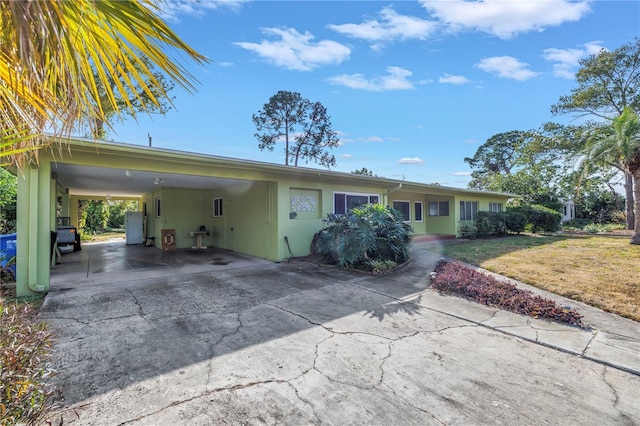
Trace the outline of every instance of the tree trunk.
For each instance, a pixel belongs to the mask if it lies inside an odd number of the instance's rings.
[[[631,239],[631,244],[636,244],[640,245],[640,169],[636,169],[632,176],[633,188],[634,199],[635,217],[635,229]]]
[[[638,184],[634,185],[634,176],[629,172],[625,171],[625,181],[624,185],[626,201],[625,202],[626,210],[626,214],[627,230],[637,230],[637,226],[635,219],[636,214],[634,212],[634,198],[636,203],[638,202],[637,195],[634,197],[634,190],[638,190]],[[639,214],[637,208],[635,212]]]

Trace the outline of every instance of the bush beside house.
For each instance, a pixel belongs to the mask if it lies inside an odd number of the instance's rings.
[[[401,213],[394,209],[380,204],[368,204],[351,209],[346,215],[329,214],[323,221],[326,225],[317,235],[315,251],[321,255],[326,263],[340,266],[377,272],[383,271],[408,260],[411,226],[405,222]]]

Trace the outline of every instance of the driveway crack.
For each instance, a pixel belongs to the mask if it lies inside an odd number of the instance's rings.
[[[129,288],[125,288],[125,291],[129,293],[133,299],[135,304],[138,308],[138,315],[144,318],[145,314],[141,305],[138,299],[135,295]]]

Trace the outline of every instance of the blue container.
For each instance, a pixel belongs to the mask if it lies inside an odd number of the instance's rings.
[[[2,258],[3,258],[0,262],[0,266],[4,267],[12,258],[16,256],[17,250],[17,234],[12,234],[0,235],[0,253]],[[15,263],[9,267],[15,275],[16,272]]]

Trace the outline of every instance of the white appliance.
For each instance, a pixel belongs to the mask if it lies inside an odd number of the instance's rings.
[[[125,230],[126,244],[143,244],[144,240],[143,229],[143,212],[125,212]]]

